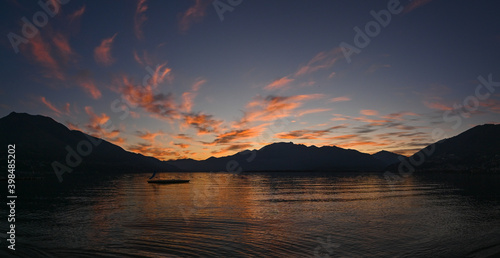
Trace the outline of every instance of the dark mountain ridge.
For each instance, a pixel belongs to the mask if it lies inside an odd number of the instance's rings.
[[[6,148],[8,144],[15,144],[16,154],[16,168],[17,172],[34,171],[38,173],[54,173],[53,162],[58,162],[60,166],[70,168],[71,172],[96,171],[101,173],[161,171],[178,171],[178,169],[157,159],[126,151],[118,146],[101,139],[96,138],[76,130],[71,130],[49,117],[12,112],[7,116],[0,119],[0,144]],[[1,164],[6,164],[7,155],[1,155],[0,160]]]

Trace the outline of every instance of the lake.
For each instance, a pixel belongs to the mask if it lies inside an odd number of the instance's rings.
[[[16,181],[18,197],[16,201],[16,252],[7,251],[6,234],[8,225],[5,205],[1,212],[0,256],[13,255],[34,257],[43,256],[66,257],[74,256],[139,257],[233,256],[248,257],[448,257],[483,257],[500,252],[500,175],[457,175],[449,174],[413,175],[399,183],[392,183],[379,174],[345,173],[262,173],[240,174],[218,173],[162,173],[159,177],[173,179],[191,179],[188,184],[162,185],[149,184],[145,181],[149,175],[135,174],[95,177],[68,174],[62,183],[55,181]]]

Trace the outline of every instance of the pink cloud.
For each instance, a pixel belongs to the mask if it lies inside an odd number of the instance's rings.
[[[66,79],[62,71],[58,62],[54,58],[51,54],[50,45],[44,41],[40,35],[38,35],[29,40],[29,44],[28,44],[30,56],[29,57],[34,59],[34,61],[44,67],[45,71],[43,72],[43,76],[47,78],[53,78],[61,80]]]
[[[147,20],[147,18],[144,13],[147,11],[148,7],[146,4],[146,0],[139,0],[137,4],[136,11],[134,17],[134,32],[137,38],[139,39],[143,39],[143,34],[142,27],[143,23]]]
[[[325,96],[322,94],[310,94],[308,95],[298,95],[287,97],[279,96],[275,96],[271,95],[264,98],[264,97],[259,96],[247,104],[247,109],[243,118],[235,126],[256,121],[270,121],[281,118],[290,116],[292,111],[301,106],[306,101],[322,98]]]
[[[362,110],[361,109],[360,114],[368,116],[375,116],[379,115],[378,111],[374,110]]]
[[[198,79],[193,85],[191,91],[185,92],[182,95],[182,99],[183,101],[181,105],[181,109],[185,112],[191,112],[191,110],[194,104],[194,100],[197,95],[197,92],[200,88],[207,81],[204,79]]]
[[[330,99],[329,103],[330,102],[340,102],[349,101],[352,99],[346,96],[341,96],[343,97],[337,97]]]
[[[294,81],[294,79],[286,78],[288,77],[284,77],[274,81],[268,85],[263,89],[268,90],[274,90],[279,89],[285,87],[290,83]]]
[[[82,7],[73,13],[69,15],[69,19],[72,21],[74,21],[78,19],[84,14],[86,8],[87,7],[83,6]]]
[[[40,99],[41,102],[51,110],[55,112],[56,114],[56,116],[60,116],[62,114],[69,114],[70,112],[70,104],[68,103],[65,104],[64,111],[63,111],[59,109],[53,104],[46,99],[45,97],[41,96]]]
[[[192,24],[199,22],[201,22],[206,15],[206,10],[212,1],[206,0],[195,0],[195,4],[189,8],[186,12],[180,14],[179,25],[179,30],[182,32],[186,32],[190,28]]]
[[[113,56],[112,58],[111,53],[112,45],[114,40],[117,35],[117,33],[115,33],[112,37],[102,40],[102,41],[100,45],[94,49],[94,57],[97,63],[99,63],[105,65],[111,65],[114,61]]]
[[[183,114],[184,123],[183,125],[187,127],[190,126],[196,129],[197,129],[197,134],[199,135],[218,132],[220,130],[219,128],[223,122],[223,121],[215,119],[214,119],[212,115],[205,114],[201,113],[186,113],[188,114]]]
[[[296,77],[312,73],[322,69],[326,69],[331,67],[335,62],[343,57],[343,53],[341,48],[335,48],[327,52],[320,52],[314,57],[305,65],[299,68],[295,74]]]
[[[425,106],[427,106],[429,108],[444,111],[451,110],[454,108],[450,107],[449,107],[440,103],[425,101],[424,102]]]
[[[324,112],[330,111],[333,109],[316,108],[318,109],[312,109],[301,111],[295,116],[299,117],[309,114]]]

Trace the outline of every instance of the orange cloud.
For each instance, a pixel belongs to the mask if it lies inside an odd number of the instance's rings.
[[[102,40],[102,41],[100,45],[94,49],[94,58],[96,62],[104,65],[111,65],[114,61],[113,57],[111,55],[111,51],[112,45],[114,40],[117,35],[117,33],[115,33],[112,37]]]
[[[50,45],[43,40],[39,33],[38,35],[29,40],[29,43],[25,45],[29,48],[29,52],[25,50],[25,53],[29,54],[29,58],[31,58],[37,63],[44,67],[45,71],[43,72],[43,76],[47,78],[53,78],[61,80],[66,79],[58,63],[51,54]]]
[[[219,128],[223,121],[214,119],[212,115],[210,115],[199,113],[186,113],[188,114],[183,114],[184,124],[184,126],[190,126],[196,129],[198,135],[218,132]]]
[[[178,135],[173,135],[174,138],[179,139],[191,141],[193,140],[192,137],[188,136],[185,134],[176,134]]]
[[[305,101],[316,99],[325,97],[323,94],[310,94],[308,95],[298,95],[287,97],[270,95],[264,98],[259,96],[252,101],[247,104],[247,110],[244,116],[235,126],[256,121],[270,121],[281,118],[290,116],[292,111],[301,106]]]
[[[161,93],[155,94],[153,91],[153,87],[149,85],[145,86],[136,86],[124,76],[122,79],[123,86],[119,87],[119,91],[123,96],[123,98],[129,102],[133,106],[137,106],[142,108],[154,115],[164,118],[170,119],[177,118],[179,114],[174,101],[172,94],[166,94]]]
[[[152,144],[146,143],[138,143],[140,144],[132,145],[127,147],[128,150],[134,152],[147,156],[152,156],[161,160],[166,160],[170,158],[178,158],[181,154],[173,149],[174,148],[168,148],[153,146]]]
[[[94,99],[99,99],[102,95],[100,91],[95,84],[93,80],[91,72],[88,70],[80,70],[75,77],[75,80],[77,84],[83,88],[85,92],[86,92]]]
[[[352,99],[346,96],[341,96],[343,97],[337,97],[330,99],[329,103],[330,102],[332,103],[337,102],[349,101]]]
[[[190,28],[193,23],[196,23],[202,21],[202,20],[206,14],[206,10],[209,5],[210,5],[211,1],[207,0],[195,0],[195,4],[189,8],[186,12],[180,14],[179,25],[179,30],[182,32],[186,32]]]
[[[233,144],[219,150],[214,151],[210,152],[215,155],[219,155],[226,154],[230,152],[246,149],[247,149],[253,146],[252,144],[248,143],[236,143],[238,144]]]
[[[164,64],[158,65],[155,70],[152,76],[151,81],[151,82],[153,86],[157,86],[158,84],[163,82],[166,77],[168,76],[171,71],[171,69],[167,67],[166,66],[165,68],[166,64],[165,62]]]
[[[74,53],[70,46],[67,38],[58,32],[57,34],[52,37],[52,40],[54,44],[58,50],[63,59],[67,62],[74,56]]]
[[[322,69],[326,69],[331,67],[336,61],[343,57],[343,53],[341,48],[335,48],[327,52],[320,52],[305,65],[299,68],[295,74],[295,76],[300,76],[312,73]]]
[[[264,126],[259,126],[240,130],[234,130],[223,133],[217,136],[215,140],[213,142],[209,143],[205,143],[205,145],[213,145],[226,144],[244,139],[247,139],[259,136],[264,129]]]
[[[338,136],[328,137],[329,140],[344,140],[356,138],[359,136],[354,134],[353,134],[350,134],[346,135],[342,135]]]
[[[175,143],[172,145],[178,146],[182,149],[186,149],[187,148],[191,146],[189,144],[181,143]]]
[[[120,137],[119,138],[120,130],[116,129],[113,125],[108,123],[110,117],[104,113],[100,115],[95,114],[91,106],[86,106],[85,109],[86,113],[89,115],[90,119],[89,123],[85,126],[88,131],[89,129],[89,134],[95,137],[99,137],[118,145],[123,144],[126,140]]]
[[[390,144],[380,142],[366,141],[355,141],[353,142],[346,143],[340,144],[335,145],[342,148],[350,148],[360,146],[386,146]]]
[[[148,8],[146,4],[146,0],[139,0],[137,4],[136,11],[134,17],[134,32],[137,38],[139,39],[143,39],[143,34],[142,27],[143,23],[147,20],[147,18],[144,14]]]
[[[46,99],[45,97],[41,96],[40,99],[40,101],[50,109],[55,112],[57,116],[61,115],[62,114],[69,114],[70,112],[70,104],[68,103],[67,102],[64,108],[64,111],[61,110],[56,107],[52,103],[47,100]]]
[[[97,99],[101,97],[101,93],[94,83],[95,82],[89,81],[83,81],[85,82],[80,82],[80,86],[88,93],[93,97],[91,98]]]
[[[388,115],[384,116],[381,117],[385,119],[403,120],[404,116],[421,116],[421,115],[411,112],[400,112],[396,113],[392,113]]]
[[[274,90],[279,89],[285,87],[290,83],[294,81],[294,79],[286,78],[288,77],[284,77],[274,81],[268,85],[263,89],[268,90]]]
[[[436,103],[425,101],[424,104],[429,108],[444,111],[451,110],[454,108],[446,106],[440,103]]]
[[[362,110],[361,109],[360,114],[368,116],[375,116],[379,115],[378,111],[374,110]]]
[[[309,114],[324,112],[330,111],[333,109],[329,109],[317,108],[318,109],[313,109],[305,110],[300,112],[295,116],[299,117]]]
[[[281,139],[305,139],[316,140],[325,139],[324,136],[328,134],[332,131],[336,129],[345,128],[345,126],[336,126],[321,130],[309,130],[307,129],[297,130],[285,133],[279,133],[274,136],[278,138]]]
[[[140,131],[137,131],[137,135],[142,139],[152,143],[157,136],[161,136],[166,134],[165,133],[161,131],[155,132],[157,133],[152,133],[148,131],[144,132]]]
[[[82,6],[82,7],[73,13],[69,15],[69,17],[70,21],[74,21],[78,19],[84,14],[86,7],[87,6]]]
[[[190,113],[194,103],[193,102],[196,96],[197,96],[197,92],[200,88],[207,81],[204,79],[198,79],[193,85],[191,91],[182,93],[182,99],[183,101],[181,105],[181,109],[185,112],[186,112]]]

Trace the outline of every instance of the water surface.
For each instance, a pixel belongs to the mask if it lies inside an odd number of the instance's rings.
[[[235,174],[216,173],[163,173],[161,177],[191,179],[189,184],[163,185],[147,184],[147,175],[133,174],[100,178],[71,175],[61,183],[50,181],[18,181],[16,254],[20,256],[101,256],[114,257],[133,256],[147,257],[212,256],[347,257],[373,256],[386,257],[441,257],[484,256],[489,253],[500,252],[500,177],[491,175],[413,175],[403,182],[393,184],[378,174],[364,174],[342,173],[338,174],[274,173]],[[2,209],[0,225],[4,233],[7,229],[7,211]],[[8,255],[4,234],[2,234],[0,256]]]

